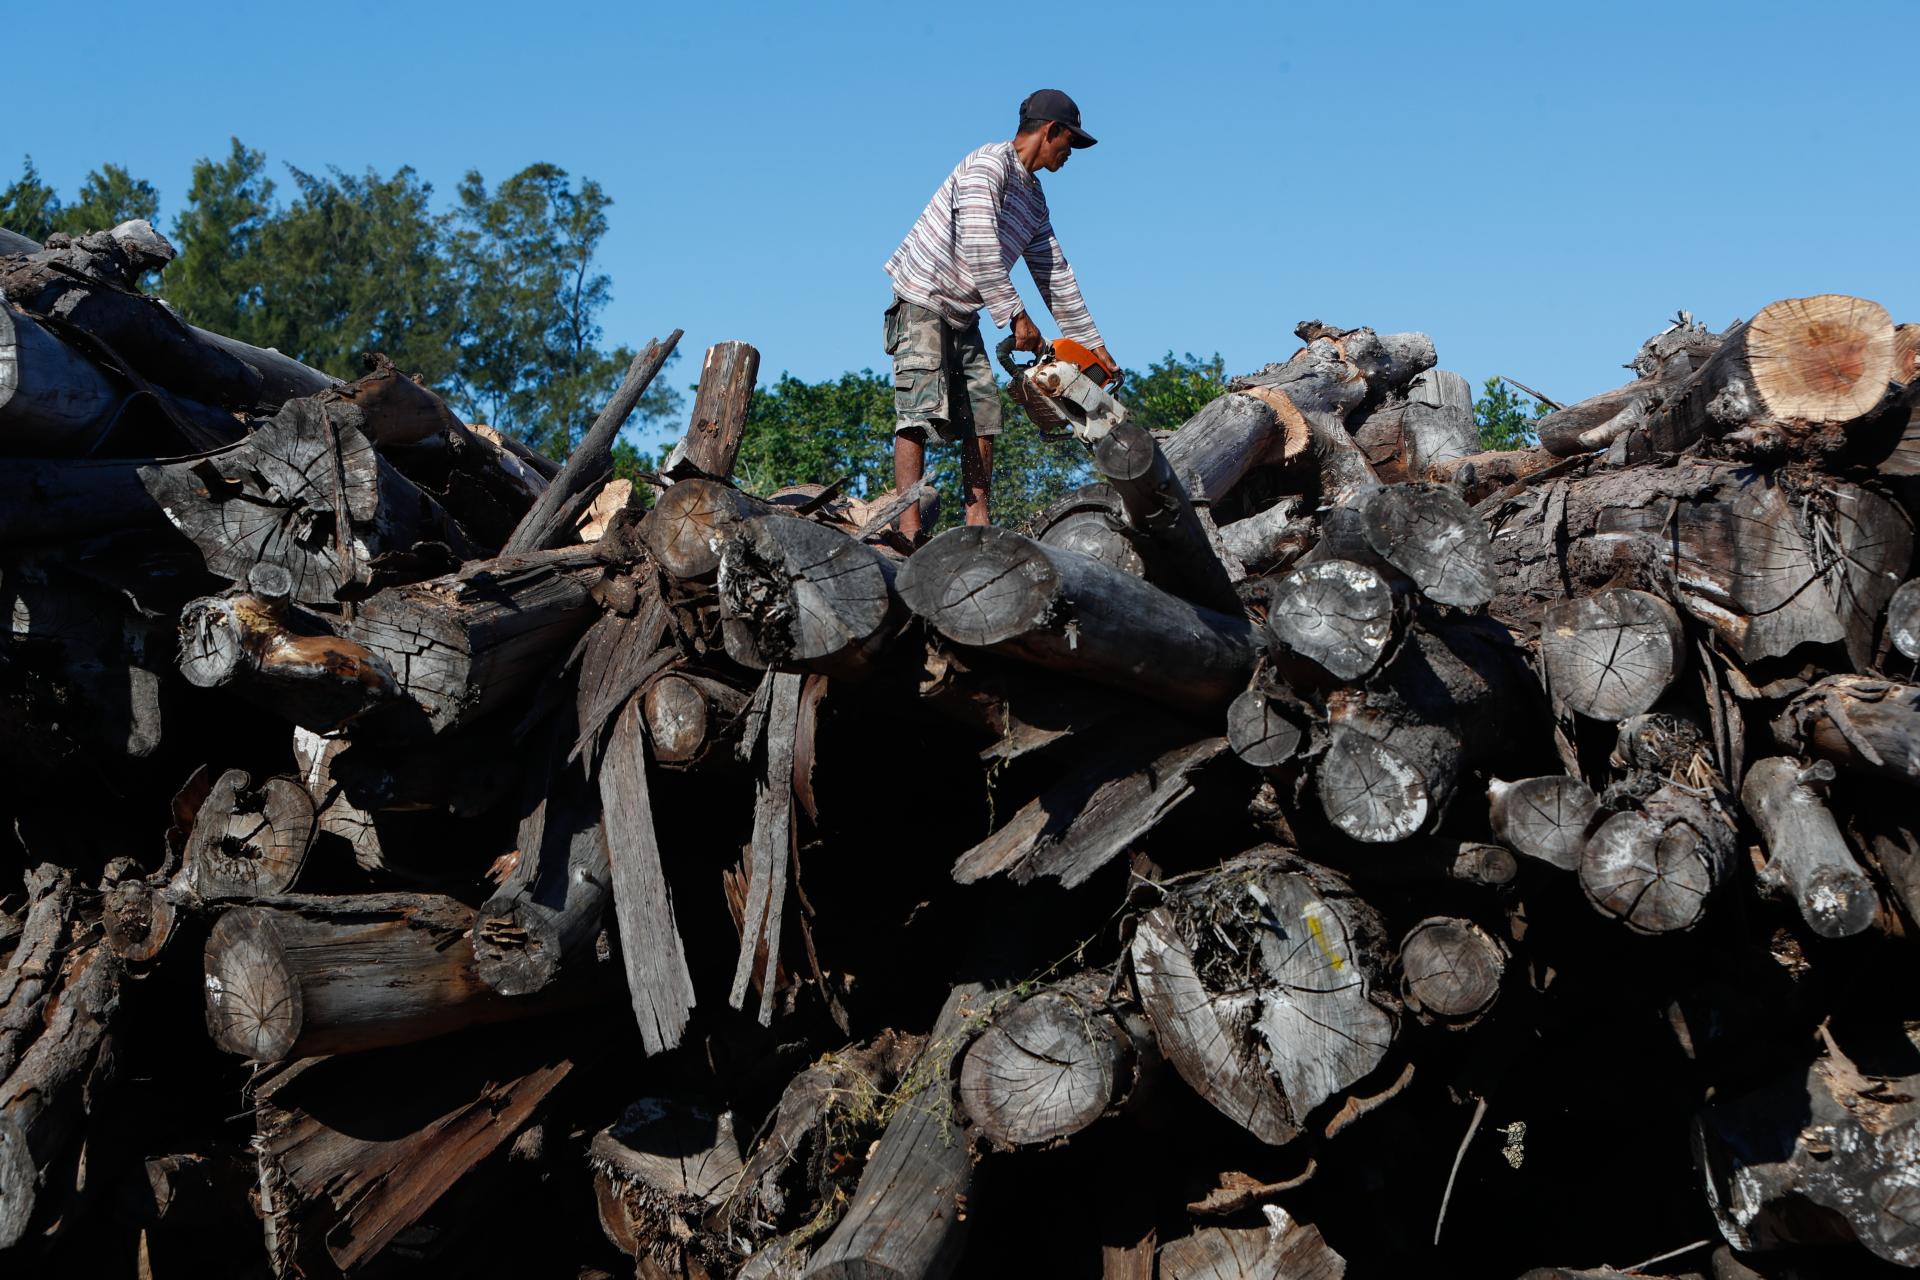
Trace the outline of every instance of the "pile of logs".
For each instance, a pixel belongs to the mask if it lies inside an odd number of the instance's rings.
[[[0,654],[8,854],[0,866],[0,1265],[8,1274],[932,1277],[1871,1276],[1920,1266],[1920,1005],[1910,993],[1920,916],[1920,587],[1909,582],[1920,457],[1916,330],[1851,296],[1784,300],[1720,334],[1680,322],[1642,346],[1628,386],[1544,417],[1538,449],[1477,453],[1470,391],[1423,336],[1303,323],[1297,353],[1246,377],[1172,434],[1119,426],[1091,451],[1097,476],[1022,529],[953,528],[916,550],[892,526],[922,491],[857,498],[817,482],[756,498],[730,482],[759,365],[744,342],[709,350],[685,436],[661,474],[613,482],[611,442],[680,336],[650,344],[564,465],[456,414],[378,355],[352,383],[186,325],[133,286],[172,250],[140,223],[41,246],[0,239],[0,581],[11,621]]]

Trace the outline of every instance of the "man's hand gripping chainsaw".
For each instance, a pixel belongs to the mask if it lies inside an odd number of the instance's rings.
[[[1066,339],[1044,344],[1035,360],[1021,366],[1013,361],[1015,338],[1010,335],[998,344],[997,357],[1011,376],[1010,393],[1046,438],[1062,438],[1066,433],[1090,446],[1127,419],[1127,411],[1115,395],[1122,374],[1099,360],[1082,344]]]

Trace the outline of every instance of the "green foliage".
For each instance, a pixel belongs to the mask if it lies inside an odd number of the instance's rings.
[[[55,190],[40,178],[30,156],[24,159],[22,176],[0,193],[0,226],[41,242],[57,231],[75,235],[107,229],[133,218],[153,219],[159,211],[158,194],[150,183],[135,178],[123,167],[109,163],[89,173],[83,183],[76,204],[64,204]]]
[[[1474,402],[1475,414],[1481,448],[1487,451],[1517,450],[1538,444],[1534,423],[1548,412],[1545,406],[1510,390],[1499,377],[1490,377],[1485,381],[1482,397]]]
[[[24,160],[22,176],[0,192],[0,226],[39,242],[44,240],[55,231],[62,208],[58,195],[52,187],[41,180],[29,154]]]
[[[175,218],[170,236],[179,255],[164,271],[162,295],[181,315],[216,332],[241,338],[259,309],[260,279],[259,242],[273,212],[274,183],[265,176],[266,156],[231,137],[229,155],[219,163],[204,157],[193,166],[186,206]]]
[[[1164,358],[1151,365],[1145,375],[1129,372],[1122,384],[1118,397],[1128,408],[1130,420],[1153,430],[1174,430],[1188,420],[1209,402],[1226,391],[1223,358],[1217,353],[1204,361],[1189,353],[1177,358],[1170,349]]]

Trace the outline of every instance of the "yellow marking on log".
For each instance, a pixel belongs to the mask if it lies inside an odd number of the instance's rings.
[[[1344,960],[1333,948],[1328,940],[1316,913],[1307,913],[1305,919],[1316,942],[1329,960],[1333,969],[1338,970],[1344,967]]]

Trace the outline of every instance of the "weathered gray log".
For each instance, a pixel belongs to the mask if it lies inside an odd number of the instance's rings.
[[[1406,621],[1406,611],[1387,577],[1371,566],[1343,559],[1326,559],[1296,566],[1270,589],[1266,627],[1273,642],[1287,653],[1307,658],[1339,681],[1361,680],[1379,667],[1394,646]]]
[[[724,1241],[704,1231],[702,1222],[731,1197],[743,1173],[742,1155],[731,1112],[715,1112],[700,1103],[670,1098],[644,1098],[628,1106],[620,1119],[594,1136],[587,1148],[600,1224],[611,1244],[640,1262],[639,1274],[708,1274],[730,1261]]]
[[[1494,834],[1517,852],[1564,870],[1577,870],[1598,805],[1598,798],[1580,779],[1564,775],[1528,778],[1512,783],[1493,778],[1489,784],[1489,815]]]
[[[1428,479],[1429,470],[1480,452],[1471,387],[1460,374],[1430,368],[1417,376],[1406,386],[1404,395],[1390,398],[1350,426],[1354,440],[1368,459],[1380,481],[1391,484]]]
[[[740,943],[728,1001],[734,1009],[743,1009],[750,984],[759,991],[758,1022],[770,1026],[775,1001],[788,892],[788,870],[794,851],[794,782],[802,687],[802,677],[791,673],[769,674],[755,703],[761,710],[759,741],[742,745],[748,750],[758,748],[759,769],[755,787],[754,821],[746,866],[746,894],[739,911]]]
[[[1478,1023],[1498,1000],[1508,958],[1504,947],[1476,923],[1465,918],[1437,916],[1418,922],[1403,938],[1398,949],[1401,975],[1400,993],[1407,1009],[1426,1022],[1460,1030]]]
[[[612,472],[612,443],[650,384],[665,365],[683,332],[677,328],[663,341],[654,340],[636,354],[616,392],[569,455],[563,467],[514,530],[502,549],[503,555],[534,552],[558,545],[571,525],[575,502]]]
[[[167,531],[167,515],[149,494],[141,479],[142,468],[155,464],[147,460],[68,458],[43,460],[10,458],[0,470],[0,547],[69,546],[83,539],[135,529]]]
[[[189,888],[202,897],[250,899],[284,894],[294,886],[305,863],[317,827],[314,800],[297,780],[284,777],[266,778],[257,787],[243,770],[228,770],[217,779],[196,817],[184,856]]]
[[[732,341],[716,344],[707,350],[691,413],[689,428],[669,459],[668,470],[683,460],[707,476],[723,479],[731,475],[752,401],[759,363],[759,351],[747,342]]]
[[[1217,555],[1180,479],[1146,427],[1124,422],[1110,430],[1094,447],[1094,466],[1120,497],[1129,523],[1148,550],[1153,577],[1170,591],[1209,608],[1233,614],[1242,608],[1225,566]]]
[[[957,1097],[972,1122],[990,1142],[1003,1149],[1038,1146],[1066,1139],[1122,1108],[1141,1080],[1159,1061],[1144,1014],[1108,1000],[1109,975],[1095,972],[1067,979],[1022,998],[1009,997],[994,1007],[987,1028],[967,1047],[959,1068]]]
[[[1617,588],[1550,604],[1542,617],[1540,651],[1550,694],[1557,702],[1583,715],[1616,722],[1649,710],[1679,675],[1685,660],[1684,636],[1678,615],[1667,602],[1645,591]]]
[[[1241,760],[1256,768],[1274,768],[1295,758],[1308,743],[1302,714],[1282,699],[1257,685],[1241,693],[1228,708],[1228,743]]]
[[[1883,398],[1896,370],[1893,321],[1879,304],[1847,295],[1829,294],[1771,302],[1746,323],[1731,330],[1711,357],[1651,417],[1647,431],[1655,449],[1677,451],[1704,435],[1721,435],[1764,428],[1796,452],[1826,453],[1844,443],[1846,426],[1870,412]]]
[[[849,676],[864,672],[894,633],[901,618],[894,587],[895,562],[848,534],[812,520],[766,515],[728,523],[718,535],[719,562],[717,581],[728,656],[748,667],[814,671]]]
[[[661,493],[642,524],[642,538],[657,564],[669,574],[682,579],[707,578],[717,571],[720,561],[716,541],[723,525],[767,508],[729,485],[716,481],[691,478],[679,481]]]
[[[1253,467],[1303,454],[1307,446],[1308,424],[1285,396],[1232,393],[1214,398],[1175,432],[1162,448],[1176,475],[1193,481],[1192,497],[1212,503],[1226,496]]]
[[[1793,1245],[1857,1244],[1878,1258],[1905,1267],[1920,1266],[1920,1222],[1916,1222],[1913,1145],[1920,1123],[1920,1075],[1888,1076],[1864,1074],[1822,1026],[1827,1051],[1807,1069],[1747,1095],[1713,1102],[1700,1113],[1693,1132],[1696,1160],[1705,1178],[1708,1202],[1726,1239],[1739,1251],[1770,1250]]]
[[[1189,1236],[1168,1242],[1160,1251],[1159,1273],[1163,1280],[1267,1280],[1282,1277],[1286,1280],[1341,1280],[1347,1273],[1345,1260],[1328,1245],[1317,1226],[1297,1221],[1284,1213],[1276,1224],[1242,1228],[1204,1227]]]
[[[1597,909],[1639,933],[1662,934],[1692,929],[1704,916],[1712,894],[1724,880],[1734,852],[1733,825],[1717,806],[1674,784],[1666,784],[1635,807],[1617,812],[1599,825],[1583,849],[1578,874],[1583,889]]]
[[[230,909],[216,920],[205,951],[207,1025],[218,1047],[247,1059],[266,1062],[415,1042],[475,1024],[502,1021],[538,1011],[541,1002],[506,1000],[475,975],[470,935],[473,909],[438,895],[374,894],[341,897],[281,896]]]
[[[199,548],[210,572],[238,582],[258,563],[280,564],[294,577],[290,597],[303,604],[332,604],[371,582],[375,558],[386,552],[406,552],[423,543],[440,544],[440,559],[478,555],[478,549],[438,503],[384,459],[350,419],[359,418],[357,409],[316,399],[293,400],[239,444],[196,460],[143,466],[139,477],[170,520]]]
[[[1868,774],[1911,785],[1920,785],[1920,686],[1866,676],[1841,674],[1826,677],[1796,697],[1774,722],[1775,735],[1783,745],[1803,755],[1824,758],[1849,771]]]
[[[1741,791],[1742,803],[1761,831],[1769,856],[1762,880],[1788,894],[1815,933],[1832,938],[1852,936],[1872,927],[1880,913],[1880,902],[1872,881],[1852,854],[1817,789],[1834,778],[1836,771],[1831,761],[1822,760],[1809,767],[1791,758],[1772,757],[1755,762],[1748,770]]]
[[[1133,972],[1158,1045],[1185,1081],[1216,1108],[1264,1142],[1282,1145],[1301,1133],[1311,1112],[1365,1077],[1381,1063],[1394,1037],[1398,1010],[1385,976],[1389,954],[1379,918],[1340,876],[1276,850],[1258,850],[1225,863],[1219,870],[1173,888],[1166,902],[1139,919],[1131,949]],[[1230,967],[1241,976],[1226,990],[1216,960],[1234,949],[1241,958]]]
[[[1901,584],[1888,603],[1886,629],[1888,640],[1899,653],[1910,659],[1920,660],[1920,578]]]
[[[1244,619],[1207,611],[1083,555],[1047,547],[1003,529],[983,527],[951,529],[911,556],[899,578],[899,593],[909,608],[953,642],[984,648],[1104,683],[1115,684],[1180,707],[1223,706],[1246,687],[1256,656],[1255,630]]]
[[[616,719],[598,770],[602,828],[610,862],[613,912],[618,929],[630,1000],[646,1053],[653,1054],[678,1046],[695,1003],[695,993],[668,883],[664,875],[649,791],[640,699],[635,697]]]
[[[1436,602],[1473,608],[1486,604],[1494,594],[1492,550],[1486,525],[1474,515],[1454,489],[1449,486],[1423,483],[1360,487],[1323,520],[1322,539],[1314,559],[1344,559],[1379,565],[1405,575],[1426,597]]]
[[[604,569],[588,550],[573,548],[469,563],[456,573],[423,582],[388,588],[360,603],[347,635],[386,664],[437,734],[471,722],[507,704],[550,670],[552,664],[600,613],[589,591]]]
[[[0,451],[12,456],[87,454],[112,428],[126,396],[96,365],[14,306],[0,301]]]
[[[181,612],[179,669],[191,684],[201,688],[225,687],[313,732],[331,732],[400,696],[400,685],[384,661],[361,645],[338,634],[319,616],[290,602],[291,576],[280,565],[258,564],[248,574],[248,589],[190,601]]]
[[[1123,572],[1140,577],[1147,576],[1147,562],[1127,521],[1124,508],[1114,487],[1101,482],[1081,486],[1061,497],[1030,519],[1020,530],[1043,544],[1087,555]]]
[[[1046,875],[1073,889],[1146,835],[1194,792],[1193,776],[1225,751],[1226,740],[1216,737],[1170,743],[1168,734],[1125,734],[1061,774],[1060,780],[1015,812],[1004,825],[958,858],[951,873],[956,881],[965,885],[1004,872],[1020,884]]]
[[[965,1245],[967,1224],[964,1206],[973,1184],[973,1158],[965,1141],[951,1130],[953,1062],[964,1025],[985,1010],[985,987],[968,983],[953,989],[910,1076],[913,1096],[896,1099],[896,1109],[862,1175],[845,1216],[802,1273],[805,1280],[945,1280],[954,1273]]]
[[[748,696],[736,688],[711,678],[682,671],[667,671],[648,683],[643,693],[642,711],[652,758],[660,764],[684,767],[699,762],[733,735],[741,723]]]
[[[1262,573],[1287,566],[1311,549],[1318,537],[1318,523],[1313,520],[1304,499],[1285,496],[1268,508],[1244,519],[1224,524],[1219,531],[1223,546],[1250,573]]]

